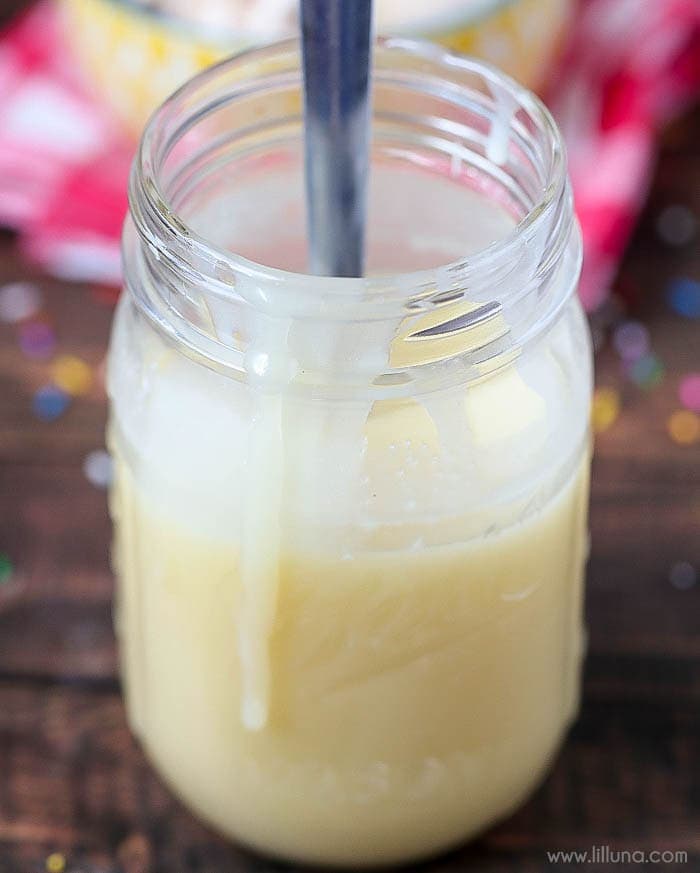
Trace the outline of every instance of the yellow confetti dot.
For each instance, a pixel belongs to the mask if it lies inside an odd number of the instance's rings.
[[[73,396],[86,394],[91,388],[93,381],[93,372],[91,367],[79,357],[71,355],[59,355],[53,363],[51,369],[51,376],[56,386]]]
[[[690,445],[696,443],[700,438],[700,417],[695,413],[688,410],[679,410],[672,414],[668,420],[667,425],[668,432],[672,440],[680,445]]]
[[[620,410],[620,400],[618,392],[611,388],[600,388],[595,391],[592,404],[591,419],[594,432],[599,434],[607,431],[618,417]]]
[[[60,853],[51,853],[46,859],[45,866],[48,873],[63,873],[66,866],[66,861],[64,856]]]

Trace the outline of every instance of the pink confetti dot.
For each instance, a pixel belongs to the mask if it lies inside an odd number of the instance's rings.
[[[681,381],[679,385],[679,397],[680,401],[685,408],[694,412],[700,413],[700,373],[692,373],[685,376]]]

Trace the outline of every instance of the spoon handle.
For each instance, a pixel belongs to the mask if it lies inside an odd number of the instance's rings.
[[[300,0],[304,81],[305,164],[310,271],[318,275],[358,277],[363,275],[371,113],[370,82],[372,0]]]

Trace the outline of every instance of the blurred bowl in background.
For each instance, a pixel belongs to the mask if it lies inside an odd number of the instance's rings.
[[[151,111],[181,84],[199,70],[238,50],[279,37],[279,30],[251,33],[234,30],[213,36],[212,28],[126,0],[59,0],[67,38],[84,75],[100,99],[113,109],[132,133],[138,134]],[[391,32],[407,36],[417,36],[435,40],[455,50],[488,60],[530,88],[541,89],[565,35],[575,0],[440,0],[444,11],[410,16],[408,20],[397,19]]]

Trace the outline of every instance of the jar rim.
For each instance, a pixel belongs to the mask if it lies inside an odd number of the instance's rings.
[[[550,112],[537,96],[489,63],[456,53],[431,42],[401,37],[377,37],[374,47],[383,55],[397,54],[433,64],[447,76],[451,70],[480,76],[489,87],[506,89],[518,110],[523,109],[536,122],[548,145],[546,180],[539,197],[510,231],[484,248],[436,267],[398,273],[359,277],[326,277],[285,270],[259,263],[213,243],[194,231],[170,203],[158,180],[158,170],[183,131],[182,124],[163,141],[162,131],[178,111],[180,103],[194,99],[199,90],[208,88],[223,73],[230,73],[251,63],[288,57],[300,59],[300,41],[295,38],[241,51],[194,76],[173,93],[151,116],[145,129],[132,167],[129,195],[131,214],[140,233],[164,256],[171,256],[168,246],[174,239],[187,239],[185,261],[190,255],[197,271],[205,274],[207,283],[225,293],[230,290],[230,284],[221,278],[222,270],[270,287],[292,284],[302,292],[304,298],[321,299],[357,298],[360,290],[364,299],[405,299],[407,287],[418,288],[445,283],[435,281],[440,275],[456,282],[464,272],[488,271],[511,260],[522,245],[523,237],[535,234],[548,222],[564,198],[568,188],[566,153],[561,134]],[[236,81],[232,95],[250,87],[250,79],[242,78]]]

